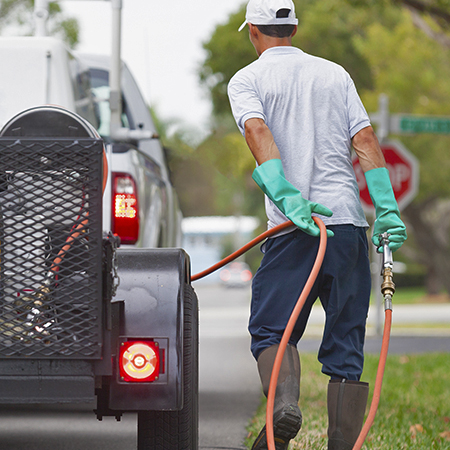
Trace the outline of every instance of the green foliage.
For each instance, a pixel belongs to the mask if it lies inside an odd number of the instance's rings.
[[[331,60],[344,66],[353,77],[357,86],[362,89],[373,89],[373,76],[366,56],[355,43],[355,37],[364,36],[366,27],[375,21],[383,22],[388,28],[397,21],[398,9],[393,7],[386,9],[377,7],[355,8],[348,4],[346,0],[325,0],[318,2],[314,0],[295,0],[296,9],[299,20],[298,34],[293,38],[293,45],[298,47],[309,53]],[[200,80],[210,91],[215,114],[219,116],[230,111],[227,95],[226,88],[231,78],[237,71],[257,58],[255,51],[248,38],[248,32],[246,27],[240,34],[237,30],[245,15],[245,6],[231,16],[226,24],[218,26],[209,41],[203,45],[208,54],[200,72]]]
[[[156,128],[164,146],[173,182],[179,197],[182,211],[185,216],[222,215],[246,214],[260,216],[264,222],[262,194],[251,179],[251,172],[256,164],[246,146],[245,140],[233,127],[230,133],[227,127],[223,126],[214,131],[200,145],[192,145],[188,143],[192,140],[191,131],[179,127],[176,122],[161,122],[152,108],[151,112]],[[176,125],[176,131],[169,132]]]
[[[216,192],[210,187],[214,184],[214,180],[210,170],[196,155],[195,148],[188,144],[190,137],[189,131],[178,127],[176,131],[171,133],[170,129],[177,124],[171,121],[161,121],[153,107],[150,112],[157,131],[163,145],[172,183],[175,187],[183,214],[185,216],[210,215],[212,206]]]
[[[254,169],[255,165],[253,158],[247,147],[245,140],[241,134],[236,131],[230,132],[220,129],[213,133],[199,146],[198,151],[210,162],[212,166],[216,167],[221,174],[235,182],[240,178],[244,176]]]
[[[61,37],[67,44],[70,48],[74,48],[79,41],[79,25],[78,21],[74,18],[67,18],[69,19],[64,19],[59,22],[56,22],[53,29],[52,34],[56,35],[60,35]]]
[[[217,27],[210,40],[202,45],[207,52],[207,56],[200,71],[200,80],[210,92],[215,115],[220,116],[224,114],[230,114],[230,108],[227,95],[227,86],[229,81],[237,71],[257,58],[255,51],[248,38],[248,33],[246,29],[239,33],[238,29],[242,22],[245,15],[245,8],[243,7],[236,13],[231,15],[227,23]]]
[[[31,9],[35,1],[32,0],[3,0],[0,4],[0,23],[6,23],[18,9],[25,8]]]
[[[450,93],[448,77],[450,69],[450,58],[447,51],[434,41],[428,38],[414,26],[408,13],[402,12],[399,20],[395,27],[390,29],[383,26],[379,23],[374,23],[367,28],[366,38],[356,38],[355,42],[360,51],[366,55],[376,79],[375,88],[372,92],[365,92],[365,103],[368,108],[376,109],[378,93],[383,92],[390,96],[390,106],[393,111],[401,111],[407,113],[434,114],[443,114],[448,112],[448,97]]]
[[[341,0],[329,0],[321,2],[315,2],[311,0],[297,0],[296,9],[299,19],[299,30],[292,43],[306,52],[335,62],[345,67],[360,88],[371,89],[373,85],[371,71],[364,54],[354,45],[354,37],[361,35],[364,31],[364,25],[368,19],[368,15],[352,8],[345,2]]]
[[[414,26],[408,13],[403,11],[396,26],[390,29],[384,27],[379,23],[374,23],[368,27],[366,37],[356,37],[355,43],[362,53],[366,54],[374,75],[375,89],[362,91],[362,99],[368,110],[374,112],[377,108],[378,96],[381,91],[389,96],[391,112],[397,112],[428,115],[448,115],[448,106],[450,102],[450,54],[436,42],[428,38]],[[444,136],[417,135],[413,137],[401,138],[405,145],[420,161],[420,189],[417,202],[430,197],[444,197],[450,195],[450,184],[447,177],[450,172],[450,159],[448,152],[449,138]]]
[[[0,31],[6,27],[12,24],[23,26],[25,21],[24,16],[28,13],[33,9],[34,0],[2,0],[0,3]]]
[[[0,32],[10,26],[18,29],[17,34],[22,35],[31,35],[34,26],[33,17],[34,0],[1,0],[0,5]],[[65,17],[61,7],[58,2],[49,2],[49,21],[48,26],[50,35],[57,36],[64,40],[69,47],[75,47],[79,40],[79,26],[77,20],[73,18],[69,18]]]
[[[429,15],[435,23],[438,26],[444,30],[449,28],[450,22],[450,0],[371,0],[347,0],[349,4],[355,7],[366,7],[368,6],[378,8],[385,8],[393,5],[404,6],[417,12]]]
[[[198,157],[209,166],[215,175],[215,189],[218,196],[214,207],[220,214],[231,215],[239,214],[262,215],[261,205],[263,196],[251,178],[251,174],[256,165],[243,136],[234,129],[230,131],[228,128],[218,128],[198,148],[196,152]]]

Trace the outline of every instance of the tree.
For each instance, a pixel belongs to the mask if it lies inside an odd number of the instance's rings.
[[[216,117],[221,119],[223,115],[230,115],[230,109],[227,94],[227,86],[229,81],[236,71],[248,64],[257,58],[254,49],[248,41],[248,36],[246,32],[237,33],[237,31],[245,14],[243,8],[236,13],[231,15],[226,24],[217,26],[210,40],[202,45],[208,54],[200,70],[200,81],[206,88],[209,92],[213,106],[213,113]]]
[[[231,215],[254,215],[264,217],[263,204],[263,195],[250,176],[255,168],[255,163],[243,137],[237,130],[230,125],[216,128],[209,137],[198,147],[197,152],[200,159],[207,162],[215,176],[215,188],[218,193],[215,208],[220,214]]]
[[[231,15],[227,23],[216,28],[210,40],[204,44],[207,56],[200,70],[200,81],[210,93],[216,125],[212,131],[212,137],[201,147],[204,155],[211,154],[210,161],[214,161],[214,168],[220,172],[215,181],[220,187],[220,192],[227,192],[222,198],[235,199],[240,197],[235,193],[239,190],[252,200],[248,208],[245,201],[236,200],[244,205],[237,208],[248,213],[258,205],[257,212],[263,220],[262,195],[251,179],[251,173],[256,165],[242,137],[238,135],[231,113],[227,92],[227,85],[233,75],[241,68],[257,58],[255,51],[249,40],[247,31],[237,32],[245,13],[244,5],[239,11]],[[340,0],[327,0],[323,3],[312,0],[296,0],[301,26],[293,44],[299,46],[301,41],[306,51],[314,50],[316,54],[345,64],[347,69],[361,86],[368,88],[372,86],[372,76],[366,61],[353,44],[351,38],[353,34],[359,32],[359,19],[354,15],[350,6],[346,5],[344,11],[339,8]],[[244,165],[248,170],[236,172],[227,160],[235,162],[243,158],[247,161]],[[240,152],[230,151],[229,144],[232,140]],[[338,20],[332,20],[333,14],[343,16]],[[233,205],[228,201],[228,210],[233,210]],[[226,136],[234,133],[234,138]],[[322,21],[328,15],[327,22]],[[256,195],[258,202],[253,201]],[[228,193],[233,190],[234,194]],[[232,178],[232,183],[228,182]]]
[[[371,72],[365,57],[355,46],[353,42],[353,36],[358,35],[362,32],[363,20],[369,20],[366,14],[362,19],[360,10],[356,10],[344,1],[338,0],[326,0],[319,2],[312,0],[295,0],[296,9],[300,24],[298,32],[293,41],[293,45],[300,47],[306,51],[339,63],[347,69],[359,87],[370,89],[373,83]],[[237,30],[245,14],[245,8],[243,7],[236,13],[231,15],[227,23],[216,28],[210,40],[204,44],[204,48],[208,53],[200,71],[200,81],[210,92],[214,113],[219,119],[224,114],[229,114],[230,110],[226,88],[231,78],[237,71],[257,58],[254,48],[249,41],[246,29],[238,34]]]
[[[9,28],[14,28],[15,34],[26,35],[31,35],[33,28],[33,18],[34,0],[2,0],[0,3],[0,33]],[[65,17],[61,8],[57,2],[51,2],[49,5],[49,35],[59,36],[62,39],[71,47],[75,47],[78,42],[79,28],[77,20],[73,18],[69,18]]]
[[[377,24],[372,24],[368,29],[367,36],[364,40],[360,39],[357,44],[368,56],[372,70],[377,73],[375,90],[363,94],[364,103],[375,110],[378,93],[383,92],[389,95],[391,108],[393,112],[443,115],[448,114],[448,106],[450,102],[450,56],[437,41],[426,38],[421,30],[416,28],[408,13],[404,12],[401,20],[394,29],[389,30]],[[428,274],[428,292],[435,294],[443,287],[450,293],[450,281],[448,275],[450,268],[450,235],[449,231],[450,189],[448,178],[450,171],[450,157],[448,153],[449,137],[421,135],[401,139],[420,161],[421,172],[420,189],[417,198],[403,213],[409,225],[410,234],[417,245],[408,244],[404,250],[410,257],[426,266]]]
[[[419,0],[348,0],[351,5],[367,7],[368,6],[386,7],[393,4],[402,6],[413,14],[415,21],[415,25],[422,29],[426,34],[436,40],[444,39],[441,43],[450,47],[450,41],[447,33],[450,27],[450,2],[447,0],[429,0],[425,1]],[[430,20],[434,24],[430,26]]]
[[[405,10],[406,1],[394,0],[325,0],[318,2],[311,0],[294,0],[299,18],[299,29],[293,44],[312,54],[330,59],[344,66],[351,74],[369,112],[376,111],[379,93],[389,94],[392,112],[427,114],[447,114],[450,101],[450,57],[447,50],[422,27],[418,27],[416,14],[422,11],[416,7],[411,15],[411,2]],[[447,155],[448,138],[425,136],[401,139],[421,162],[421,177],[419,194],[416,200],[403,212],[408,224],[410,238],[404,247],[403,253],[426,265],[430,280],[435,279],[450,292],[450,283],[448,276],[450,269],[449,225],[448,212],[450,208],[450,184],[448,178],[450,159]],[[231,16],[227,24],[217,27],[210,40],[204,46],[208,52],[199,77],[210,92],[218,123],[230,114],[226,90],[229,80],[237,70],[255,59],[256,55],[246,32],[237,33],[237,29],[245,15],[244,8]],[[439,20],[437,12],[432,17],[424,15],[420,17],[433,31],[446,32],[445,13]],[[446,11],[448,1],[430,0],[430,3]]]
[[[182,211],[185,216],[220,215],[231,215],[248,214],[263,217],[264,213],[262,209],[262,194],[252,180],[251,175],[254,164],[252,156],[246,149],[245,139],[235,130],[228,132],[224,126],[216,129],[201,143],[195,147],[186,143],[190,139],[179,129],[175,133],[167,134],[168,123],[162,123],[153,117],[165,148],[173,183],[178,193]],[[256,202],[255,197],[259,197]]]

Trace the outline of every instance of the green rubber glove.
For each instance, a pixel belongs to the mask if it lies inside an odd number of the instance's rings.
[[[316,236],[320,236],[320,230],[311,217],[312,212],[329,217],[332,217],[332,211],[320,204],[311,202],[303,198],[299,190],[297,189],[286,179],[280,159],[271,159],[258,166],[254,171],[252,176],[254,180],[262,190],[280,210],[283,214],[293,222],[296,226],[309,235]],[[331,230],[327,230],[327,236],[331,237],[335,235]]]
[[[398,250],[407,238],[406,228],[400,217],[400,214],[389,177],[389,171],[385,168],[377,168],[366,172],[365,176],[370,196],[375,207],[376,217],[373,234],[372,241],[380,253],[382,252],[382,244],[379,235],[386,232],[389,234],[389,246],[392,251]]]

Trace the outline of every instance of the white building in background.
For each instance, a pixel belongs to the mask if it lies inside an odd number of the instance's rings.
[[[221,259],[225,239],[231,239],[234,243],[234,250],[236,250],[252,239],[256,230],[259,225],[259,219],[249,216],[207,216],[203,217],[192,217],[184,218],[182,223],[183,241],[183,247],[190,256],[193,275],[215,264]],[[201,282],[216,282],[220,280],[217,272],[205,277]]]

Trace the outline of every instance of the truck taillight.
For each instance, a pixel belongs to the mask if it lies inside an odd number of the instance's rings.
[[[160,371],[160,353],[158,344],[154,342],[138,341],[128,341],[121,344],[119,359],[119,368],[121,380],[128,382],[151,382],[158,379]]]
[[[126,244],[135,244],[139,236],[139,205],[137,195],[136,183],[131,175],[123,173],[112,173],[112,184],[113,188],[112,197],[112,231],[121,238],[121,243]]]

